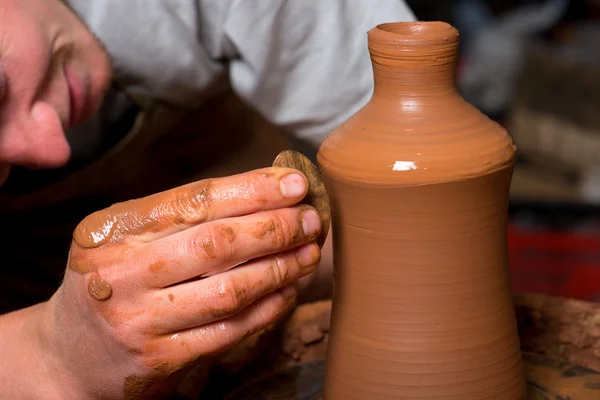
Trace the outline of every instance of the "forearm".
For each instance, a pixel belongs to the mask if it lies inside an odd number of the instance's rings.
[[[46,315],[47,303],[42,303],[31,307],[0,316],[0,369],[0,399],[69,399],[69,393],[60,389],[64,384],[65,376],[58,370],[54,368],[51,360],[53,352],[47,343]]]

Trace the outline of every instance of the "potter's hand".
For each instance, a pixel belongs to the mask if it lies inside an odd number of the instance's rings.
[[[320,222],[315,210],[306,206],[295,206],[306,193],[306,179],[293,170],[268,168],[226,178],[202,181],[134,201],[118,204],[89,216],[75,230],[64,283],[48,304],[53,316],[53,345],[60,361],[54,368],[67,374],[83,393],[104,398],[148,398],[148,394],[170,385],[193,363],[207,361],[212,356],[233,346],[249,335],[269,325],[293,305],[296,297],[294,282],[314,270],[320,258],[320,249],[313,242],[320,230]]]

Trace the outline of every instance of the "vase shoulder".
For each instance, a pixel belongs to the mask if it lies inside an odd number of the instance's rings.
[[[318,157],[319,164],[325,173],[338,179],[362,184],[401,185],[417,185],[456,181],[484,175],[513,165],[516,160],[516,146],[507,131],[500,125],[486,116],[455,93],[442,96],[405,96],[389,99],[373,99],[353,116],[331,133],[321,146]]]

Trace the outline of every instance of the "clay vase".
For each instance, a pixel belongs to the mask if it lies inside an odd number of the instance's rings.
[[[451,26],[442,22],[386,23],[367,32],[375,86],[371,101],[326,138],[317,155],[332,207],[335,277],[335,288],[324,395],[326,400],[361,400],[406,399],[517,400],[526,398],[526,385],[507,269],[507,210],[516,149],[507,132],[468,103],[459,94],[454,82],[459,33]]]

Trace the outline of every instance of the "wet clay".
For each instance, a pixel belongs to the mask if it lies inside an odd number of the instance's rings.
[[[508,277],[506,231],[509,191],[517,150],[507,132],[461,98],[455,86],[455,67],[459,35],[453,27],[442,22],[386,23],[371,30],[368,35],[375,82],[374,94],[367,104],[326,139],[319,150],[318,161],[331,202],[335,276],[335,285],[324,395],[326,400],[440,399],[459,398],[463,400],[518,400],[526,398],[526,383]]]
[[[94,213],[85,218],[76,228],[73,235],[74,242],[82,248],[86,249],[99,247],[107,243],[120,243],[127,235],[139,235],[145,233],[155,233],[176,225],[191,224],[199,224],[206,220],[213,201],[210,180],[204,180],[143,198],[116,204],[106,209]]]
[[[109,299],[112,295],[112,287],[105,281],[101,279],[95,279],[89,282],[88,288],[88,292],[93,299],[100,301],[104,301]]]
[[[316,166],[305,156],[297,151],[289,150],[285,150],[278,155],[274,161],[272,167],[278,167],[293,168],[303,173],[307,179],[309,185],[307,194],[301,203],[309,205],[316,209],[320,217],[322,229],[320,234],[316,241],[319,246],[322,247],[328,235],[331,218],[329,199],[327,192],[320,173]]]

